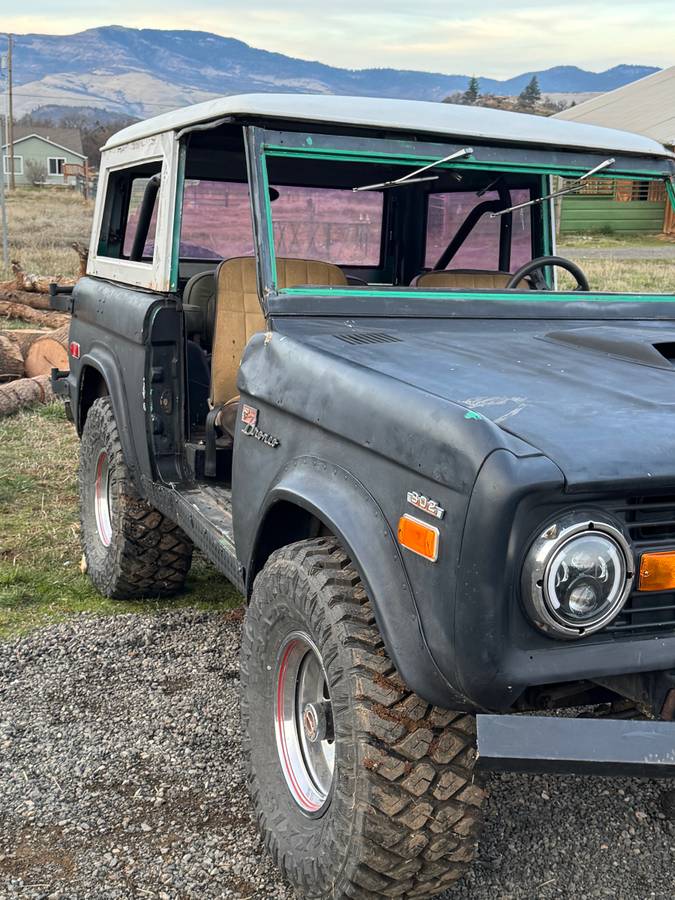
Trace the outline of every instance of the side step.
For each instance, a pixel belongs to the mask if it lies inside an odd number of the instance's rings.
[[[240,592],[244,592],[243,568],[237,559],[233,536],[231,504],[231,490],[202,485],[197,483],[181,484],[170,487],[143,478],[143,491],[149,502],[180,526],[196,545],[214,565]]]
[[[482,770],[487,771],[651,777],[649,778],[675,777],[675,722],[643,720],[623,720],[514,715],[479,715],[477,716],[478,764]]]

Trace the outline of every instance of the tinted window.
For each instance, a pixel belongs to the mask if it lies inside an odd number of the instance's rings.
[[[383,208],[382,193],[369,192],[355,193],[351,190],[278,186],[279,197],[271,203],[274,231],[275,251],[278,256],[321,260],[340,265],[355,266],[376,266],[380,263]]]
[[[97,253],[101,256],[116,258],[129,258],[138,228],[142,203],[148,183],[152,177],[160,174],[162,163],[158,161],[111,172],[108,178],[106,197]],[[153,203],[152,214],[142,256],[144,262],[150,262],[153,256],[157,223],[157,212],[161,187],[153,192]]]
[[[241,256],[250,256],[254,254],[253,235],[248,185],[243,183],[200,180],[190,180],[185,182],[182,214],[180,256],[184,258],[211,259],[223,259]]]
[[[475,191],[431,194],[429,198],[426,243],[425,266],[432,269],[450,242],[473,209],[485,201],[498,200],[497,192],[489,192],[478,198]],[[453,269],[467,268],[486,270],[499,270],[500,217],[491,218],[489,213],[483,213],[447,267]],[[529,207],[513,213],[512,249],[510,270],[514,271],[532,258],[531,217]],[[529,190],[511,190],[511,201],[514,205],[530,199]]]
[[[140,210],[149,178],[134,178],[131,183],[127,222],[123,247],[123,256],[128,258],[131,252],[138,225]],[[142,258],[153,257],[157,222],[157,204],[156,199],[144,246]]]

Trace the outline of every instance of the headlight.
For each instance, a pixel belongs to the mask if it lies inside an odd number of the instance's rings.
[[[618,615],[630,592],[634,573],[633,557],[629,545],[620,531],[608,523],[572,515],[548,527],[533,544],[524,564],[522,584],[524,605],[528,614],[536,626],[554,637],[570,639],[582,637],[602,629]]]

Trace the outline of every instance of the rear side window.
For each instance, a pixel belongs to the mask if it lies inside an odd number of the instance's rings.
[[[98,256],[122,259],[130,259],[138,235],[144,241],[140,251],[140,261],[151,263],[153,259],[157,224],[157,214],[160,186],[161,160],[110,172],[108,179],[105,204],[98,244]]]
[[[241,256],[251,256],[254,252],[253,233],[248,185],[244,183],[193,179],[185,181],[182,211],[180,247],[180,257],[186,259],[217,260]]]
[[[482,203],[499,199],[496,192],[488,192],[479,198],[472,190],[468,192],[438,193],[430,195],[428,204],[425,267],[433,268],[453,238],[472,211]],[[492,218],[487,211],[478,220],[447,266],[451,269],[464,268],[495,271],[499,269],[500,217]],[[532,242],[530,208],[514,211],[510,270],[514,271],[532,258]],[[525,202],[530,199],[529,190],[511,190],[511,201],[513,205]]]
[[[274,192],[271,205],[275,250],[278,256],[327,261],[337,265],[360,267],[374,267],[380,264],[382,239],[383,197],[381,193],[369,192],[354,193],[352,190],[287,186],[279,185]]]

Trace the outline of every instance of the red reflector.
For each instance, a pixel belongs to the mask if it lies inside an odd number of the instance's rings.
[[[69,353],[72,358],[76,359],[80,359],[80,346],[78,342],[72,341],[69,345]]]

